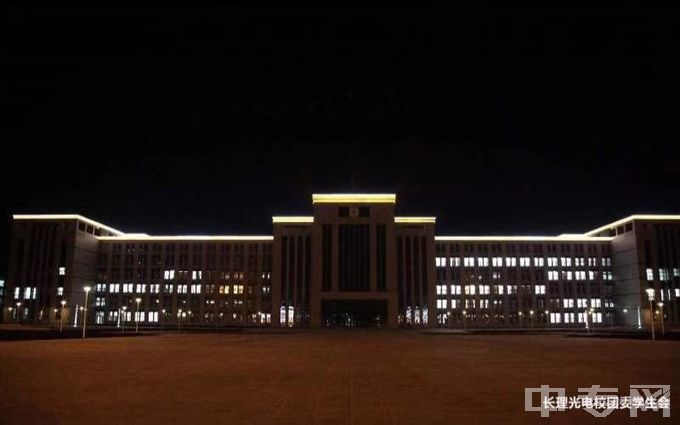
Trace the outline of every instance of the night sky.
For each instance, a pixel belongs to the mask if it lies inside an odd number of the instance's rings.
[[[158,234],[270,234],[272,214],[310,214],[313,192],[397,192],[399,214],[437,215],[437,234],[553,234],[582,232],[633,213],[680,213],[680,159],[678,146],[679,49],[676,13],[639,8],[634,1],[623,6],[586,9],[511,9],[489,6],[467,9],[249,9],[243,6],[190,7],[185,9],[99,9],[5,6],[0,23],[2,165],[0,276],[4,275],[12,213],[78,213],[125,231]]]

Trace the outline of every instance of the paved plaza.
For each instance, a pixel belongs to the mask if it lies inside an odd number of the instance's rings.
[[[574,337],[563,335],[504,335],[428,334],[405,331],[365,331],[316,331],[289,333],[197,334],[186,333],[128,337],[0,342],[0,424],[85,424],[171,423],[274,424],[347,424],[562,423],[669,423],[680,414],[672,408],[671,418],[663,420],[660,412],[640,412],[638,419],[628,419],[628,411],[616,411],[606,418],[595,418],[583,411],[557,412],[542,420],[538,412],[524,412],[524,388],[546,384],[566,388],[568,394],[576,395],[580,386],[616,387],[623,396],[631,384],[670,384],[674,390],[670,405],[680,406],[680,342]]]

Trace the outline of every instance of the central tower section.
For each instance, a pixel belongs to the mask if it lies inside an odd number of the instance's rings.
[[[392,194],[313,194],[314,219],[312,227],[312,254],[311,327],[338,326],[396,326],[397,306],[395,279],[395,211],[396,195]]]

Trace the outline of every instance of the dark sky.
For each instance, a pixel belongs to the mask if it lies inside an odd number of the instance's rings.
[[[5,6],[0,23],[2,167],[0,271],[5,267],[11,213],[79,213],[126,231],[156,234],[191,233],[270,233],[272,214],[309,214],[313,191],[396,191],[401,214],[437,215],[439,234],[551,234],[581,232],[632,213],[680,213],[678,137],[678,31],[675,11],[652,11],[629,1],[623,6],[586,9],[509,9],[504,7],[395,9],[250,9],[243,6],[192,7],[181,9],[72,8]]]

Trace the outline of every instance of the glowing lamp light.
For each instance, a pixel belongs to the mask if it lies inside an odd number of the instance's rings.
[[[650,302],[653,302],[655,298],[655,292],[653,288],[647,288],[646,291],[648,298]]]

